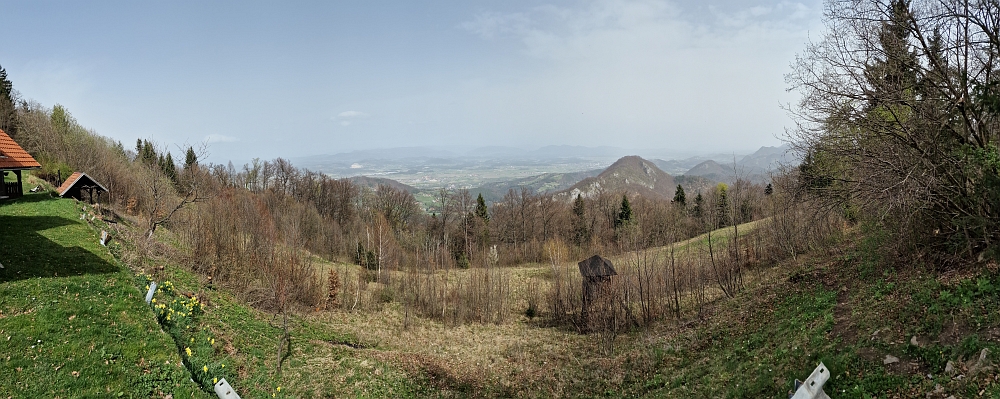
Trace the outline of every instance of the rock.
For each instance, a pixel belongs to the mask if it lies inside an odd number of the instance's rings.
[[[914,346],[920,346],[919,342],[918,341],[916,336],[912,336],[911,341],[910,339],[910,344]]]
[[[900,361],[899,358],[891,355],[886,355],[885,359],[883,360],[883,364],[886,365],[896,363]]]
[[[955,373],[955,367],[953,362],[949,360],[946,364],[944,371],[946,374],[951,375]]]
[[[981,352],[978,360],[969,369],[969,375],[974,376],[980,372],[991,369],[987,357],[989,353],[989,349],[983,348]]]

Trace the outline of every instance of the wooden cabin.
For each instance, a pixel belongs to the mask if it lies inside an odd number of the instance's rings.
[[[94,203],[98,199],[100,194],[108,191],[104,186],[83,172],[74,172],[57,190],[60,197],[68,197],[80,200],[84,200],[84,192],[86,196],[90,203]]]
[[[22,180],[22,170],[40,169],[41,165],[9,136],[2,130],[0,130],[0,173],[4,178],[2,188],[0,191],[0,198],[15,198],[23,195]],[[16,182],[6,182],[7,173],[12,173],[16,178]]]

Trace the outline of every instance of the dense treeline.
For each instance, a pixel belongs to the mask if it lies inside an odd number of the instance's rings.
[[[895,238],[887,249],[898,256],[918,252],[946,262],[996,257],[1000,248],[1000,153],[997,146],[1000,133],[1000,62],[996,56],[1000,51],[1000,6],[994,1],[934,0],[836,0],[827,2],[827,34],[820,42],[809,45],[787,80],[804,95],[795,111],[800,125],[792,136],[806,157],[801,169],[802,184],[831,209],[878,224]]]

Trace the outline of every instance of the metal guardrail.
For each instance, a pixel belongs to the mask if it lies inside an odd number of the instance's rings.
[[[827,367],[821,362],[817,368],[813,371],[805,381],[801,382],[797,380],[795,382],[794,393],[789,395],[789,399],[831,399],[823,390],[822,387],[830,379],[830,373]]]

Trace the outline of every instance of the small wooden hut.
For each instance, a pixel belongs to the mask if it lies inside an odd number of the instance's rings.
[[[101,193],[109,191],[105,187],[93,179],[89,176],[82,172],[74,172],[57,190],[60,197],[70,197],[79,200],[83,200],[83,193],[87,193],[87,198],[90,203],[94,203]]]
[[[41,165],[9,136],[2,130],[0,130],[0,177],[6,177],[8,172],[12,172],[16,178],[16,182],[8,182],[4,179],[0,188],[0,198],[15,198],[23,195],[22,180],[22,170],[40,169]]]
[[[578,263],[579,270],[583,278],[583,302],[582,315],[584,324],[586,324],[592,303],[601,295],[607,294],[611,281],[611,276],[617,275],[612,263],[608,260],[598,255],[595,255]]]

